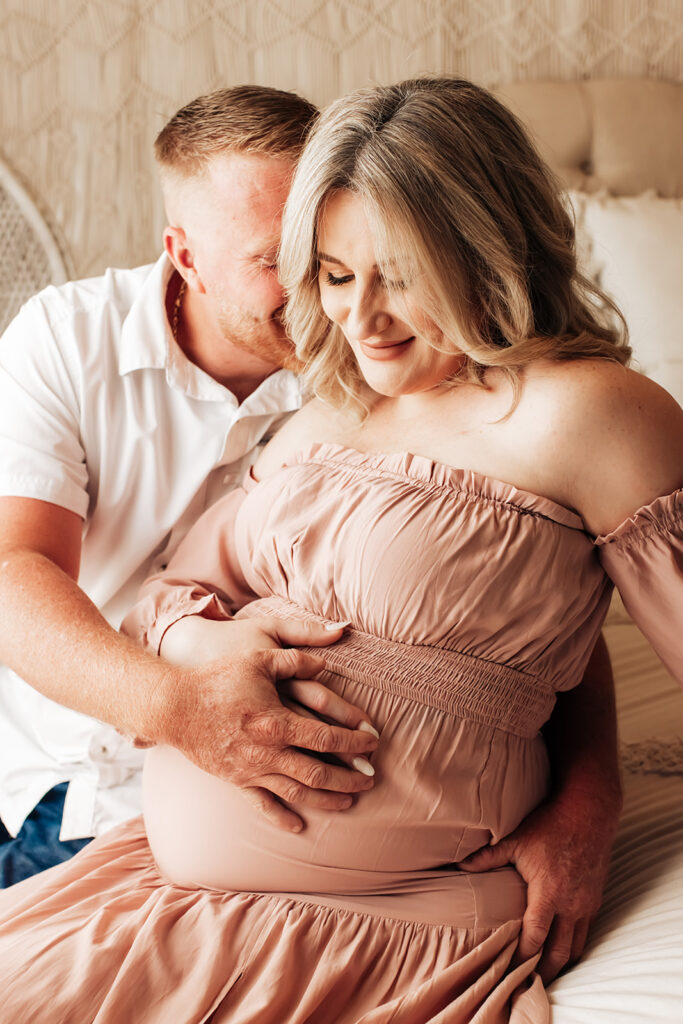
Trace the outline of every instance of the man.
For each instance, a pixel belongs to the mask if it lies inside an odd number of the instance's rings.
[[[275,272],[280,218],[299,151],[316,114],[312,106],[290,93],[244,86],[201,97],[174,115],[155,143],[169,222],[164,234],[165,254],[153,267],[107,272],[103,278],[48,290],[28,303],[6,332],[0,349],[0,657],[6,666],[0,680],[0,814],[7,830],[6,883],[65,857],[86,839],[139,812],[139,745],[171,743],[209,771],[240,785],[277,826],[296,829],[303,824],[296,810],[312,804],[338,812],[373,781],[362,769],[378,738],[366,716],[311,679],[323,662],[292,650],[264,649],[276,644],[327,644],[339,638],[342,626],[332,631],[272,621],[226,623],[225,658],[201,669],[186,669],[146,654],[115,630],[144,576],[164,566],[194,519],[242,478],[261,439],[301,403],[300,385],[292,372],[292,350],[279,319],[284,297]],[[542,965],[547,978],[582,948],[590,914],[597,908],[619,804],[609,669],[600,651],[579,692],[568,697],[582,726],[557,740],[556,798],[495,849],[482,851],[468,864],[473,870],[512,860],[529,883],[530,905],[523,929],[522,952],[541,947],[550,928]],[[292,714],[279,701],[275,680],[298,675],[309,706],[341,723],[338,727]],[[34,862],[16,865],[13,852],[21,827],[30,840],[34,826],[48,849],[36,860],[36,841],[18,845]],[[358,771],[306,757],[300,748],[357,758]],[[585,723],[586,709],[601,734],[598,744]]]
[[[161,678],[156,665],[145,667],[105,620],[116,627],[146,573],[164,563],[197,515],[239,480],[263,435],[300,404],[300,385],[292,373],[278,370],[292,353],[278,316],[283,299],[274,268],[280,217],[294,165],[316,110],[303,99],[273,90],[241,89],[202,99],[179,114],[160,137],[158,147],[170,224],[164,235],[167,252],[154,267],[106,274],[103,279],[48,290],[26,306],[4,336],[0,358],[1,530],[3,557],[0,657],[35,688],[3,670],[0,756],[3,760],[0,815],[13,836],[45,792],[70,779],[61,827],[62,840],[75,840],[97,834],[136,811],[140,754],[110,726],[132,737],[156,738],[177,728],[170,702],[164,700],[163,721],[147,721],[169,677]],[[188,176],[166,157],[179,133],[185,138],[184,159],[194,163]],[[366,753],[375,739],[369,735],[337,737],[343,750]],[[110,724],[108,729],[44,700],[36,689],[62,704]],[[362,774],[341,769],[331,773],[330,788],[345,774],[351,791]],[[289,652],[267,664],[294,668]],[[185,696],[197,685],[186,678],[176,682]],[[208,715],[199,733],[218,726]],[[279,727],[296,718],[287,712]]]

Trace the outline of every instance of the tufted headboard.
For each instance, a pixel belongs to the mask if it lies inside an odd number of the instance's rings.
[[[681,300],[683,268],[683,84],[659,80],[633,78],[578,81],[542,81],[507,84],[493,91],[517,114],[531,132],[541,152],[567,190],[575,217],[578,257],[583,270],[614,299],[628,321],[635,367],[654,379],[683,404],[683,311]]]
[[[683,197],[683,84],[660,80],[632,78],[577,81],[531,81],[509,84],[492,90],[531,130],[542,154],[567,188],[591,192],[604,188],[616,196],[635,195],[653,188],[660,197]]]

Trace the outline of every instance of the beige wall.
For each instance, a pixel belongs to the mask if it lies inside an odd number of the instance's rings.
[[[389,82],[423,71],[453,71],[487,85],[522,79],[642,76],[683,79],[683,5],[680,0],[326,0],[0,0],[0,154],[20,177],[57,234],[73,273],[80,276],[98,273],[108,265],[129,265],[156,257],[163,221],[151,157],[151,140],[170,114],[193,96],[221,85],[254,82],[298,90],[321,105],[347,90],[377,82]]]

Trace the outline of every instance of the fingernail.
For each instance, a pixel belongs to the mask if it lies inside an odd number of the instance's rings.
[[[347,627],[351,624],[349,619],[348,621],[327,623],[324,625],[324,629],[328,631],[334,631],[343,628]]]
[[[368,760],[359,756],[357,756],[352,759],[352,764],[355,769],[367,776],[375,776],[375,769]]]
[[[375,736],[378,740],[380,737],[379,732],[371,725],[367,721],[363,721],[358,725],[358,730],[368,732]]]

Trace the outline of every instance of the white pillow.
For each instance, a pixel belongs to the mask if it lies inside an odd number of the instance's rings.
[[[589,202],[595,198],[587,193],[568,189],[564,194],[570,214],[573,214],[575,223],[577,259],[582,272],[597,284],[600,266],[594,264],[592,256],[593,243],[586,226],[586,212]]]
[[[656,380],[683,405],[683,199],[660,199],[652,191],[636,197],[613,197],[605,194],[589,195],[570,192],[569,196],[576,213],[578,254],[585,271],[613,298],[623,313],[629,326],[634,357],[634,367]]]

